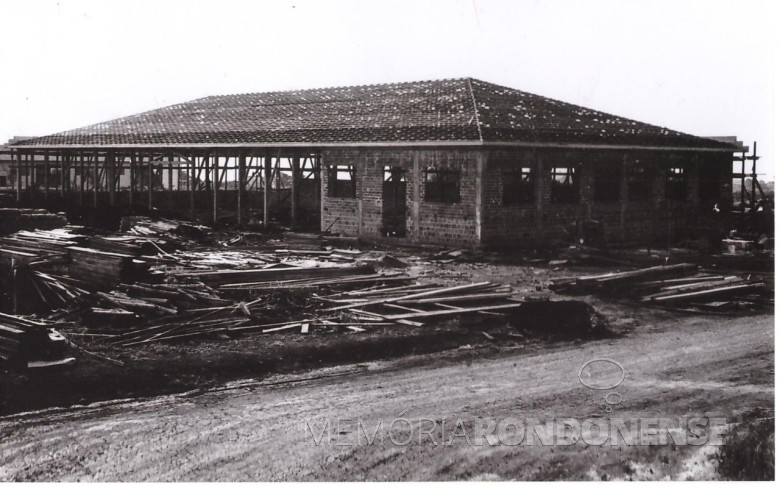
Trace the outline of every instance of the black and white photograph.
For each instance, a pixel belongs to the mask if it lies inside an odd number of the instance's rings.
[[[104,482],[773,481],[775,477],[774,173],[777,144],[778,11],[771,0],[113,0],[0,0],[0,482]]]

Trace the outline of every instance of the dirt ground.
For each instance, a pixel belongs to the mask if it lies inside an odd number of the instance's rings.
[[[582,297],[609,319],[607,337],[563,340],[536,334],[518,335],[515,329],[499,321],[476,326],[450,323],[416,329],[360,333],[334,332],[308,336],[284,334],[108,351],[92,344],[89,348],[127,362],[124,368],[83,358],[77,368],[56,376],[2,377],[6,417],[0,419],[0,480],[74,481],[323,480],[398,480],[717,479],[713,446],[589,446],[584,444],[544,446],[476,445],[459,436],[449,446],[428,437],[416,437],[407,445],[396,445],[387,435],[404,436],[402,418],[414,426],[433,419],[442,431],[461,421],[469,437],[480,419],[535,418],[546,424],[557,418],[673,418],[690,417],[733,418],[751,412],[774,416],[774,335],[772,315],[728,316],[682,314],[633,307]],[[514,285],[522,296],[550,296],[543,286],[549,278],[597,270],[522,266],[491,263],[432,264],[412,259],[411,274],[452,283],[485,278]],[[618,387],[604,392],[584,387],[577,374],[586,362],[602,356],[623,365],[624,379]],[[355,424],[386,434],[382,443],[358,444]],[[623,401],[606,411],[605,394],[618,392]],[[610,381],[615,370],[594,370],[592,379]],[[74,405],[31,412],[38,407]],[[325,440],[313,438],[325,431]]]

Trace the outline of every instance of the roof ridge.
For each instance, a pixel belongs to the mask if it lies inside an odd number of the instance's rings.
[[[472,79],[467,76],[466,81],[474,109],[476,124],[480,142],[484,141],[480,124],[479,113],[473,89],[472,82],[471,84]]]
[[[308,92],[317,92],[331,90],[379,87],[402,86],[436,83],[465,81],[473,78],[468,77],[457,77],[453,78],[446,78],[408,81],[347,85],[329,86],[314,88],[302,88],[278,90],[245,92],[228,94],[208,95],[200,99],[231,97],[236,96],[278,94]],[[483,81],[479,80],[480,82],[487,83]]]

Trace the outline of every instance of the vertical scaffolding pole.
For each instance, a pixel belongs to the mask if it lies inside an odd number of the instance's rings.
[[[242,219],[244,200],[246,164],[246,154],[240,153],[238,161],[238,173],[237,182],[238,186],[237,191],[237,222],[239,226],[243,223],[243,217]]]
[[[115,157],[113,151],[108,151],[104,159],[107,172],[107,176],[106,176],[108,188],[109,200],[109,206],[113,207],[115,204]]]
[[[25,183],[26,181],[25,188],[29,198],[30,190],[30,159],[31,155],[29,154],[25,156],[25,165],[26,169],[25,174]]]
[[[132,207],[134,203],[135,183],[135,170],[136,154],[134,150],[130,156],[130,166],[129,170],[130,174],[129,204],[130,207]]]
[[[65,194],[65,183],[66,179],[65,172],[66,160],[65,152],[61,150],[60,155],[60,185],[59,189],[60,197],[63,198]]]
[[[219,174],[219,156],[215,154],[213,164],[213,172],[212,176],[213,186],[212,194],[213,198],[212,202],[213,216],[213,222],[216,224],[218,220],[218,193],[220,177]]]
[[[21,202],[21,196],[22,174],[22,156],[21,152],[17,151],[16,152],[17,165],[16,178],[16,201],[17,203]]]
[[[751,185],[751,200],[752,204],[751,206],[755,209],[757,205],[756,196],[757,175],[756,171],[757,155],[757,144],[754,140],[753,149],[752,162]]]
[[[151,153],[149,154],[148,171],[148,209],[151,211],[153,208],[153,154]]]
[[[264,172],[264,188],[263,197],[264,203],[263,216],[263,227],[268,229],[269,225],[270,211],[269,212],[272,169],[272,159],[269,151],[265,153],[264,160],[264,164],[263,168]]]
[[[300,168],[300,157],[296,154],[291,159],[291,170],[292,174],[291,191],[291,227],[293,230],[296,226],[296,221],[298,202],[298,187]]]
[[[46,151],[44,155],[44,196],[46,200],[48,200],[49,194],[49,171],[50,173],[49,164],[49,151]]]
[[[195,220],[195,196],[196,180],[197,176],[196,171],[196,164],[197,156],[191,156],[190,165],[191,170],[189,182],[190,202],[190,215],[191,219]]]
[[[168,158],[168,188],[171,192],[173,189],[173,166],[172,162],[173,160],[173,156],[169,155]]]
[[[29,157],[28,163],[29,167],[28,173],[30,180],[32,184],[32,188],[35,189],[37,185],[37,182],[35,168],[35,154],[31,153]]]
[[[85,182],[85,170],[84,151],[80,151],[80,166],[79,189],[79,205],[83,207],[84,202],[83,200],[84,196]]]
[[[92,184],[93,196],[93,205],[96,209],[98,206],[98,188],[99,184],[98,161],[98,152],[96,149],[93,154],[92,169],[93,180]]]

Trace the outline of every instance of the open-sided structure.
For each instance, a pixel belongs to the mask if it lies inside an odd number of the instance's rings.
[[[207,210],[214,220],[229,211],[241,222],[247,221],[250,212],[263,220],[287,217],[294,226],[313,219],[322,230],[369,239],[475,246],[541,241],[558,236],[564,227],[586,220],[600,220],[609,239],[633,239],[685,230],[717,204],[726,209],[730,203],[733,144],[686,134],[473,79],[461,79],[207,97],[103,123],[13,144],[18,201],[68,198],[82,205],[138,205],[186,209],[193,214]],[[128,183],[119,185],[123,173]]]

